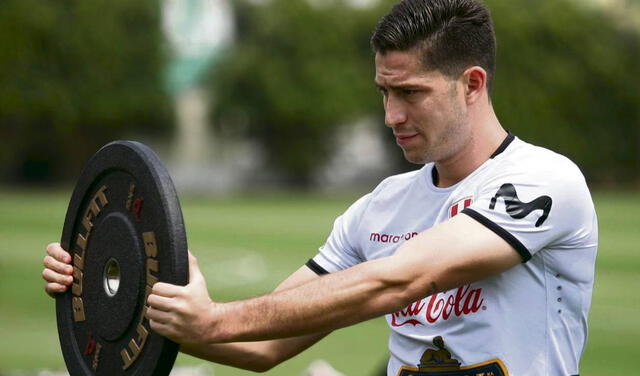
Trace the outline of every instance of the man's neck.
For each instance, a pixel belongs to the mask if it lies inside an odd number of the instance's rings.
[[[444,188],[449,187],[459,182],[468,176],[490,158],[494,152],[498,149],[508,134],[502,127],[491,110],[491,114],[487,118],[487,122],[476,127],[469,142],[461,151],[449,158],[441,161],[436,161],[435,166],[438,176],[438,181],[434,183],[439,187]]]

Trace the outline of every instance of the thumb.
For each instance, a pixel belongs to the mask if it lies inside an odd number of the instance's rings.
[[[189,251],[188,250],[189,272],[189,284],[196,283],[198,283],[204,281],[204,278],[200,270],[196,257]]]

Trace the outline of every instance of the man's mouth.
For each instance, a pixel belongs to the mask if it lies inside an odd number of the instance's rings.
[[[404,146],[407,145],[415,139],[418,135],[418,133],[398,133],[400,134],[395,134],[396,139],[396,143],[400,146]]]

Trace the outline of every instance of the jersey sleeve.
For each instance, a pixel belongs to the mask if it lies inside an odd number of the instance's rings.
[[[560,248],[580,248],[590,246],[589,242],[594,242],[593,234],[597,232],[594,207],[585,180],[576,165],[564,163],[557,163],[553,166],[541,166],[531,169],[520,168],[516,169],[507,169],[487,180],[474,203],[462,212],[472,217],[508,242],[521,256],[524,262],[528,261],[536,252],[547,247]]]
[[[329,236],[324,245],[319,248],[319,253],[307,262],[307,266],[312,270],[318,274],[325,274],[345,269],[357,264],[363,262],[357,241],[358,228],[365,210],[370,200],[371,194],[367,194],[358,200],[348,208],[346,212],[335,220],[333,228]]]

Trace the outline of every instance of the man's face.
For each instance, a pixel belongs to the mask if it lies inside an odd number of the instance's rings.
[[[450,78],[437,71],[428,71],[423,68],[417,50],[404,51],[391,51],[384,54],[376,54],[375,62],[376,68],[375,82],[383,95],[386,125],[392,130],[398,144],[402,149],[407,160],[413,163],[423,163],[444,161],[454,157],[469,142],[471,135],[467,119],[467,111],[462,81]]]

